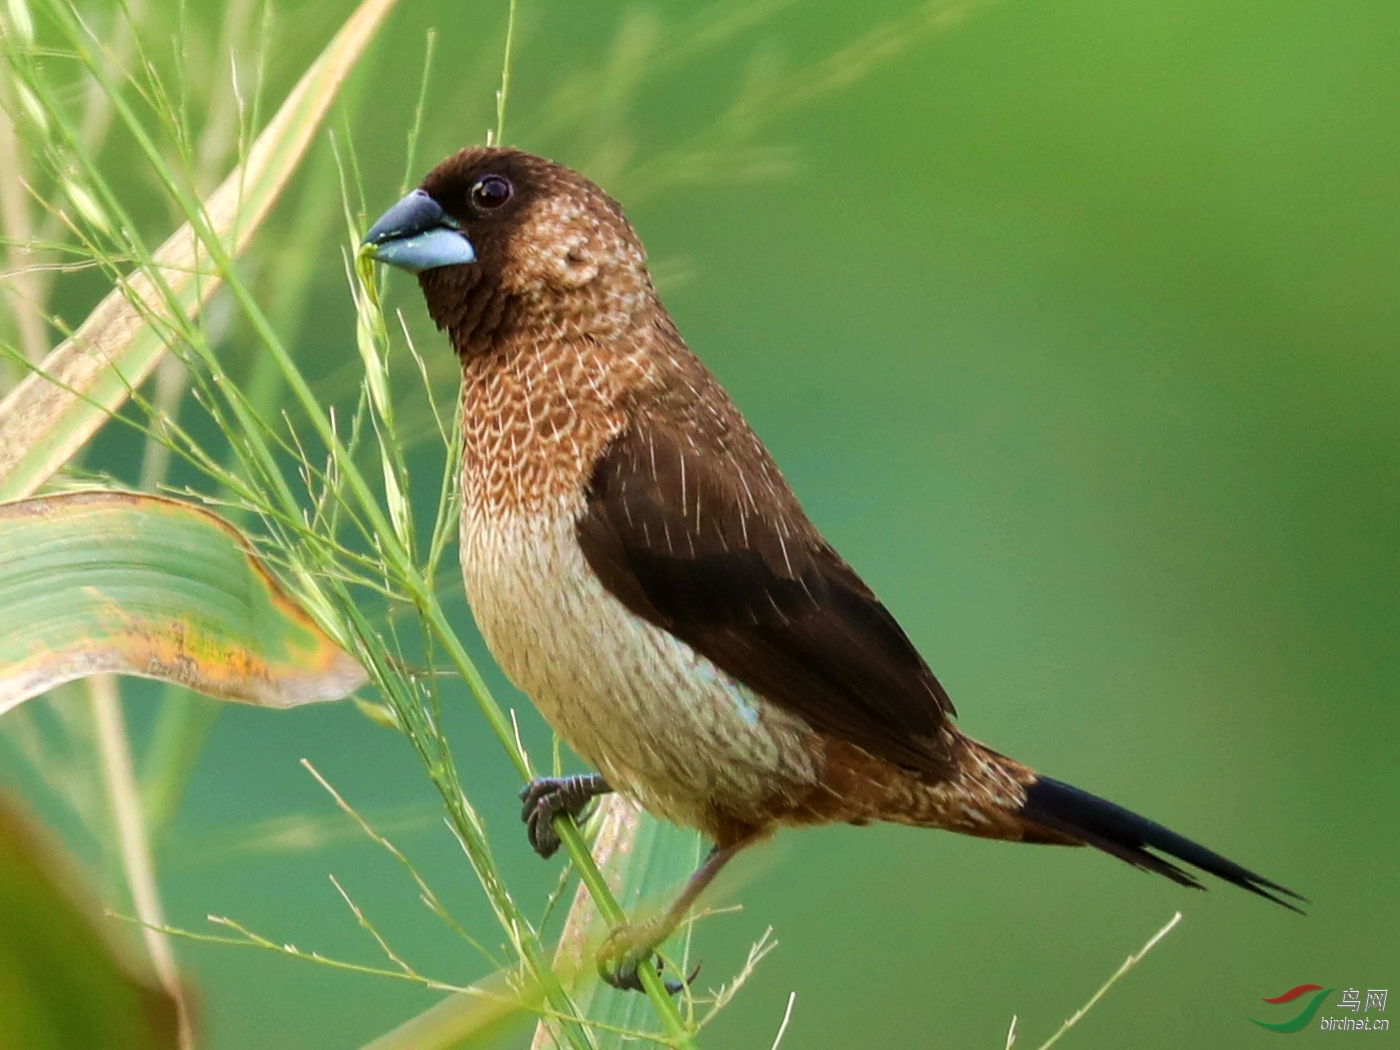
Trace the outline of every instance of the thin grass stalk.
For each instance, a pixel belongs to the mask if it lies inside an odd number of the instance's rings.
[[[1058,1031],[1040,1046],[1037,1050],[1049,1050],[1095,1006],[1119,979],[1135,966],[1164,938],[1178,925],[1182,918],[1182,912],[1176,912],[1172,918],[1148,940],[1138,952],[1130,955],[1099,989],[1098,988],[1085,1004],[1063,1023]],[[1008,1046],[1013,1040],[1013,1036],[1008,1035]],[[1012,1030],[1014,1034],[1015,1023],[1013,1018]]]
[[[524,777],[529,775],[528,763],[515,741],[514,732],[480,680],[435,599],[432,574],[415,565],[412,530],[403,516],[382,514],[376,496],[356,464],[353,453],[359,431],[353,428],[350,441],[343,441],[332,417],[323,413],[275,335],[276,327],[266,323],[243,282],[230,279],[230,291],[266,345],[275,349],[272,357],[330,456],[324,477],[331,516],[349,504],[354,504],[356,522],[392,574],[398,577],[426,628],[427,639],[448,650],[449,661],[467,683],[492,728]],[[282,477],[268,440],[271,436],[267,423],[238,394],[230,395],[226,376],[215,369],[215,379],[224,383],[216,393],[229,398],[230,422],[239,433],[239,451],[254,467],[254,476],[270,482],[274,488],[264,512],[275,537],[285,539],[306,538],[297,518],[300,506]],[[474,813],[461,797],[447,752],[435,725],[426,722],[416,734],[424,761],[443,795],[455,829],[474,864],[483,857],[489,861],[484,838],[474,843],[470,831],[480,829]],[[623,915],[594,868],[591,883],[588,874],[592,865],[572,824],[561,819],[561,836],[606,918],[619,922]],[[380,443],[381,470],[387,487],[400,476],[403,467],[383,445],[393,436],[392,401],[385,396],[378,407],[367,404],[363,412]],[[171,179],[171,196],[186,215],[213,258],[216,273],[231,274],[224,246],[199,221],[199,206]],[[292,569],[336,571],[327,561],[332,541],[317,536],[318,547],[307,561],[288,560]],[[404,701],[409,692],[402,690],[397,669],[384,663],[377,673],[387,691]],[[343,613],[352,599],[343,586],[332,586],[323,598],[322,617],[333,618],[325,604],[326,600]],[[384,641],[363,621],[351,624],[352,635],[370,646]],[[429,565],[442,550],[443,518],[440,513],[430,548]],[[497,134],[504,133],[503,108],[508,71],[499,102]],[[450,503],[450,487],[445,483],[440,505]],[[266,501],[261,493],[247,493],[255,505]],[[429,688],[430,702],[437,704],[437,691],[434,683]],[[131,120],[129,109],[120,114],[125,123]],[[675,1014],[673,1004],[663,995],[663,1001]],[[196,343],[197,355],[208,351]],[[501,911],[503,923],[510,913]],[[678,1028],[685,1030],[675,1013]],[[330,519],[334,536],[335,518]]]
[[[38,363],[51,347],[45,316],[57,268],[52,265],[53,243],[62,231],[58,217],[51,212],[37,229],[32,219],[25,175],[28,157],[11,119],[11,74],[8,67],[0,84],[0,156],[0,218],[6,237],[11,240],[8,256],[12,272],[5,282],[5,294],[16,320],[21,348],[30,363]],[[111,109],[96,83],[87,84],[79,140],[86,152],[97,153],[110,129]],[[120,67],[125,65],[137,37],[137,29],[146,14],[145,0],[123,0],[120,16],[115,18],[107,52]],[[9,5],[10,22],[17,15],[27,22],[30,18],[26,7],[18,3]],[[7,35],[19,37],[20,44],[27,44],[26,34],[9,23],[5,28]],[[21,266],[18,258],[23,244],[29,265]]]
[[[517,747],[509,723],[443,615],[429,582],[421,577],[394,524],[386,516],[339,436],[335,433],[305,379],[235,267],[224,243],[210,228],[200,205],[167,170],[157,147],[110,77],[94,61],[83,28],[61,3],[53,10],[70,44],[110,96],[117,115],[181,211],[260,340],[276,362],[321,443],[329,449],[379,552],[400,576],[411,600],[420,610],[523,779],[530,778],[529,766]],[[572,1016],[573,1006],[548,964],[536,937],[525,925],[498,879],[483,836],[464,808],[459,788],[433,777],[453,819],[453,826],[508,932],[519,937],[524,959],[540,980],[555,1011]],[[290,518],[299,508],[245,404],[236,396],[226,397],[238,432],[273,486],[277,500]],[[610,924],[621,924],[626,918],[605,884],[572,822],[562,817],[558,820],[563,846]],[[642,980],[673,1046],[694,1046],[693,1039],[658,975],[643,966]],[[334,636],[343,633],[333,621],[322,624]],[[204,363],[219,375],[219,363],[210,356]],[[90,181],[101,185],[101,174],[89,168]],[[584,1029],[565,1029],[575,1034],[588,1041]],[[364,638],[374,638],[360,623]]]
[[[488,133],[487,145],[504,143],[505,118],[510,82],[511,65],[517,14],[517,0],[509,0],[501,79],[501,84],[496,95],[496,123],[494,134]]]
[[[245,284],[234,271],[223,245],[207,228],[197,208],[172,180],[166,179],[167,190],[184,206],[187,220],[201,238],[220,272],[225,274],[228,287],[286,377],[288,384],[323,444],[330,449],[381,552],[402,576],[411,600],[420,607],[459,675],[467,684],[492,729],[525,780],[531,773],[504,715],[444,617],[428,582],[423,579],[390,521],[385,516],[338,435],[334,433],[305,380]],[[588,855],[586,847],[571,821],[560,817],[561,840],[584,881],[595,894],[606,920],[617,925],[625,918]],[[687,1046],[691,1037],[658,976],[643,967],[643,982],[676,1045]],[[159,162],[148,137],[139,126],[131,128],[154,164]],[[117,101],[118,114],[131,123],[136,123],[127,106]],[[291,509],[295,505],[284,485],[279,494]],[[467,841],[473,837],[467,825],[455,822]],[[460,804],[445,796],[450,812],[457,813]],[[531,951],[533,965],[542,961],[536,949]],[[266,462],[270,457],[264,448],[259,457]],[[383,331],[382,319],[375,330]]]
[[[86,51],[81,29],[66,8],[56,8],[61,23],[69,38],[90,70],[107,92],[119,117],[142,146],[154,168],[164,174],[161,159],[148,136],[114,85],[94,63],[90,54]],[[227,402],[237,418],[244,441],[243,447],[248,450],[265,470],[268,480],[273,481],[277,488],[276,497],[291,512],[295,512],[295,502],[284,483],[278,484],[281,480],[270,453],[240,400],[231,396]],[[225,273],[231,273],[231,261],[218,240],[207,227],[202,216],[184,196],[177,181],[167,176],[165,180],[167,190],[184,208],[193,228],[197,230],[206,247],[213,248],[219,268]],[[287,372],[312,418],[324,428],[324,423],[299,373],[286,367],[289,363],[284,352],[277,355],[279,362]],[[377,519],[376,524],[382,526],[383,522],[378,513],[378,508],[368,496],[368,490],[358,472],[351,470],[350,476],[362,504],[368,506]],[[472,829],[469,822],[464,820],[459,796],[450,808],[464,832],[464,840],[479,847],[481,842],[473,843]],[[270,336],[265,319],[254,309],[254,320],[265,336]],[[493,901],[499,908],[503,903],[509,907],[509,897],[501,891],[493,894]],[[482,849],[472,850],[479,869],[485,872],[490,868],[488,855],[486,865],[481,864]],[[252,305],[246,287],[238,280],[237,287],[245,306]],[[89,171],[94,184],[106,188],[98,172],[92,170],[89,161]],[[555,1004],[560,1011],[569,1011],[570,1005],[559,990],[560,1001]],[[168,287],[158,279],[156,283],[168,300],[173,298]],[[108,198],[116,213],[125,219],[114,196],[109,193]],[[585,1032],[583,1038],[572,1038],[571,1042],[581,1046],[589,1045]],[[344,447],[337,447],[343,461],[348,462]],[[58,107],[49,99],[49,109],[57,113]],[[527,943],[525,955],[535,954]],[[390,536],[387,529],[382,529],[379,535]],[[362,627],[362,632],[366,638],[373,637]],[[401,556],[397,560],[403,562],[402,552],[394,551]],[[200,345],[197,339],[194,343],[197,349]],[[216,377],[223,378],[218,372],[216,366]]]
[[[165,269],[201,266],[190,230],[178,231],[154,257],[141,243],[119,200],[110,191],[65,110],[48,86],[24,37],[8,34],[3,46],[18,88],[28,101],[23,108],[36,123],[34,154],[51,167],[55,184],[69,194],[77,211],[103,233],[120,239],[119,255],[142,262],[136,275],[117,276],[119,294],[104,301],[80,330],[86,336],[131,323],[132,308],[150,325],[148,302],[165,301],[181,317],[194,306],[171,296]],[[105,380],[111,400],[94,411],[69,411],[72,399],[56,398],[40,377],[30,376],[3,403],[9,415],[0,419],[0,490],[12,497],[30,493],[81,446],[127,394],[109,361],[85,344],[76,345],[54,351],[45,363],[58,362],[79,386],[98,388]],[[261,202],[265,205],[273,194],[266,187],[279,185],[298,158],[341,78],[366,43],[394,0],[366,0],[339,33],[278,112],[276,135],[264,135],[252,155],[263,162]],[[117,112],[124,103],[81,29],[77,31],[76,55]],[[133,383],[140,380],[165,348],[157,344],[153,351],[141,346],[132,360],[122,359]],[[60,1],[48,4],[61,28],[78,26],[76,16]],[[223,209],[237,208],[232,193],[241,186],[241,174],[213,199]],[[80,250],[95,259],[102,256],[75,225]],[[45,397],[57,402],[43,407],[37,420],[24,408]],[[184,331],[172,323],[155,322],[154,332]],[[207,296],[212,283],[198,290]],[[131,126],[129,109],[122,122]],[[251,222],[241,225],[245,237]]]
[[[159,713],[142,765],[143,802],[152,838],[157,841],[167,832],[192,775],[196,762],[224,707],[179,687],[167,685],[162,691]],[[315,157],[296,211],[296,221],[286,239],[286,248],[278,254],[271,312],[277,328],[294,334],[303,330],[305,300],[314,274],[312,254],[293,246],[323,244],[333,228],[335,165],[328,151]],[[266,355],[255,355],[246,387],[247,400],[255,417],[271,417],[283,388],[281,372]],[[341,89],[341,105],[355,109],[365,80],[358,77]],[[237,525],[246,514],[246,509],[234,507],[227,516]],[[223,483],[214,499],[229,500],[236,494]],[[223,463],[230,473],[237,461],[231,449]],[[162,443],[149,434],[146,441],[159,447]],[[240,148],[240,162],[246,163],[246,148]]]
[[[15,325],[20,346],[26,358],[33,363],[40,361],[50,348],[43,314],[46,297],[44,283],[32,264],[40,261],[31,257],[27,266],[23,257],[30,254],[21,246],[35,241],[34,226],[25,185],[27,180],[25,152],[9,112],[13,104],[8,74],[0,78],[0,227],[10,242],[6,255],[7,264],[11,271],[1,287]]]
[[[165,920],[136,783],[135,773],[116,681],[110,674],[90,677],[86,683],[106,790],[123,873],[137,915],[144,925],[143,936],[158,981],[175,1002],[181,1050],[191,1050],[194,1044],[191,1020],[168,936],[159,931]]]

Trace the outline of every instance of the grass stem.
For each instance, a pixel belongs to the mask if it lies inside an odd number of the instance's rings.
[[[1177,912],[1161,929],[1154,934],[1138,952],[1129,956],[1124,962],[1078,1011],[1065,1021],[1057,1032],[1037,1049],[1049,1050],[1096,1005],[1115,983],[1142,960],[1160,941],[1178,925],[1182,918],[1182,913]],[[1008,1046],[1011,1045],[1012,1036],[1008,1036]]]
[[[510,82],[511,63],[517,14],[517,0],[509,0],[505,42],[502,66],[501,84],[496,97],[496,114],[497,120],[491,144],[501,145],[504,141],[505,116]]]
[[[143,924],[143,936],[157,979],[176,1003],[181,1050],[193,1050],[193,1037],[190,1019],[169,939],[163,931],[165,920],[141,808],[132,757],[115,678],[109,675],[98,675],[88,679],[88,691],[98,747],[122,869],[136,914]]]

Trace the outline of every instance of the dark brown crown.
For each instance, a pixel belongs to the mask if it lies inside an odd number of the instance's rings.
[[[460,355],[483,353],[510,331],[525,325],[603,335],[629,324],[637,312],[654,304],[654,293],[646,273],[642,246],[616,202],[579,173],[540,157],[507,147],[469,147],[443,160],[426,177],[420,185],[462,229],[475,249],[477,262],[425,271],[418,276],[430,314],[439,328],[448,330]],[[511,189],[509,199],[493,208],[482,204],[479,187],[489,175],[507,180]]]

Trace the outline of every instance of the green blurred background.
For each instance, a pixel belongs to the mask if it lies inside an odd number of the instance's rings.
[[[965,731],[1042,770],[1157,818],[1312,898],[1304,919],[1218,884],[1199,895],[1089,852],[1016,847],[894,827],[789,832],[735,864],[717,897],[744,907],[699,928],[702,982],[725,979],[770,924],[781,945],[702,1040],[709,1047],[769,1047],[791,990],[798,994],[785,1047],[1002,1047],[1011,1015],[1034,1047],[1177,908],[1185,922],[1060,1045],[1079,1048],[1267,1047],[1259,1000],[1301,983],[1400,990],[1400,713],[1400,353],[1400,8],[1392,2],[1017,0],[958,8],[930,25],[909,2],[784,4],[710,47],[699,30],[713,10],[690,3],[568,4],[523,0],[506,140],[582,168],[618,196],[646,243],[673,318],[768,443],[818,525],[895,612],[954,697]],[[435,924],[391,860],[357,839],[320,840],[330,802],[296,763],[304,755],[411,854],[467,926],[495,943],[496,925],[404,741],[339,705],[284,714],[234,708],[221,713],[160,861],[171,921],[195,929],[213,912],[301,948],[373,963],[376,953],[325,879],[331,871],[423,971],[468,981],[485,969]],[[358,76],[339,134],[354,139],[372,215],[396,198],[427,28],[438,29],[438,55],[415,176],[492,124],[505,4],[404,2]],[[355,1047],[433,1003],[432,993],[241,949],[179,944],[213,1048]],[[514,890],[536,910],[558,876],[525,847],[510,768],[464,695],[452,727],[463,775]],[[331,390],[354,361],[353,320],[338,243],[327,241],[298,349]],[[281,4],[267,67],[273,103],[350,10],[337,4]],[[451,402],[451,363],[407,278],[389,284]],[[519,710],[530,749],[548,754],[548,732],[493,668],[490,683]],[[792,77],[790,95],[730,111],[753,76]],[[883,25],[887,48],[866,64],[821,62]],[[60,307],[80,319],[99,285],[60,285]],[[446,579],[453,611],[471,634],[458,583]]]

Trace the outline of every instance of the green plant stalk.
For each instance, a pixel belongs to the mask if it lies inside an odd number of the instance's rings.
[[[210,254],[219,271],[231,279],[230,286],[241,306],[245,309],[326,445],[338,456],[357,499],[369,514],[371,531],[377,532],[383,551],[410,576],[415,575],[404,551],[343,445],[332,432],[311,391],[233,267],[232,260],[219,238],[210,230],[199,207],[165,168],[158,151],[111,79],[98,66],[87,47],[82,29],[67,9],[54,4],[54,13],[82,62],[103,87],[121,119]],[[292,521],[299,509],[246,405],[231,392],[227,400],[236,417],[248,451],[252,453]],[[532,931],[521,937],[527,949],[526,957],[539,979],[554,1010],[569,1018],[577,1014],[546,960]],[[511,917],[506,929],[518,931],[528,926],[496,878],[487,887],[500,914]],[[565,1029],[572,1044],[583,1049],[592,1046],[586,1029],[575,1022]],[[495,871],[488,851],[471,858],[480,870]],[[105,188],[105,182],[86,158],[80,158],[95,186]],[[111,194],[105,194],[114,213],[125,222],[125,214]],[[478,842],[470,826],[458,826],[465,842]],[[165,282],[157,280],[158,288],[169,301],[174,298]],[[462,825],[460,805],[449,807],[455,823]],[[221,376],[218,362],[207,352],[203,359]],[[327,629],[338,635],[335,624],[327,624]],[[197,339],[190,344],[201,350]],[[149,253],[137,253],[149,260]],[[50,108],[58,113],[56,102]]]
[[[330,448],[383,553],[402,575],[413,601],[425,610],[439,640],[523,778],[529,779],[529,769],[515,744],[513,730],[440,610],[429,583],[422,578],[342,442],[330,428],[308,385],[243,281],[236,277],[224,247],[206,226],[198,210],[171,180],[166,186],[186,209],[186,216],[226,278],[227,285],[277,363],[324,444]],[[456,787],[434,779],[453,819],[453,825],[507,929],[519,936],[524,958],[539,979],[553,1008],[567,1017],[575,1012],[536,937],[526,926],[496,876],[486,842],[463,811]],[[572,821],[562,817],[557,819],[565,848],[607,920],[616,924],[624,918]],[[641,978],[673,1045],[682,1049],[694,1047],[694,1040],[657,974],[644,967]],[[233,405],[252,447],[262,444],[236,400]],[[137,123],[123,101],[116,105],[124,122]],[[154,154],[154,146],[138,126],[131,129]],[[279,494],[291,508],[296,505],[284,483]],[[271,466],[271,452],[263,446],[260,457]],[[587,1038],[586,1030],[570,1028],[567,1032]]]
[[[340,461],[341,470],[383,552],[402,575],[410,597],[426,616],[435,634],[522,778],[528,780],[532,772],[516,744],[513,729],[443,614],[429,580],[424,579],[338,437],[328,425],[308,385],[244,283],[230,272],[226,283],[277,362],[324,443]],[[598,870],[572,820],[562,817],[556,819],[561,841],[607,921],[616,925],[626,918]],[[694,1041],[658,975],[645,967],[639,972],[675,1047],[692,1047]],[[187,213],[188,221],[197,229],[221,270],[231,266],[216,238],[207,235],[193,208]],[[460,814],[460,800],[448,792],[443,794],[451,812]],[[475,837],[467,821],[454,819],[457,829],[471,839]],[[530,961],[548,968],[541,955]]]
[[[81,61],[102,85],[122,121],[199,238],[262,343],[271,354],[324,446],[331,451],[382,555],[399,571],[413,602],[421,608],[492,729],[524,780],[530,778],[528,764],[516,745],[511,726],[442,613],[429,581],[424,579],[338,435],[333,431],[307,382],[236,269],[223,241],[210,229],[200,207],[164,166],[159,150],[114,83],[91,55],[82,28],[68,9],[57,3],[50,5]],[[576,826],[565,816],[555,819],[563,845],[606,920],[615,924],[624,920],[624,914],[598,871]],[[658,975],[648,967],[640,968],[641,979],[673,1046],[692,1049],[696,1044]],[[262,462],[287,512],[294,517],[297,505],[245,405],[235,397],[228,399],[249,447]],[[515,929],[552,1006],[567,1017],[573,1008],[533,934],[519,917]],[[465,844],[478,838],[459,805],[444,795]],[[506,915],[519,916],[507,893],[492,902]],[[483,839],[481,856],[470,858],[487,870],[495,870]],[[336,625],[323,625],[334,635]]]
[[[509,81],[509,63],[511,40],[511,35],[513,31],[513,26],[515,10],[515,5],[514,0],[511,1],[511,23],[507,28],[507,46],[506,63],[505,67],[502,71],[502,86],[498,98],[497,124],[496,133],[498,138],[503,134],[504,122],[505,97]],[[254,384],[245,397],[251,415],[255,418],[267,415],[262,409],[261,401],[256,396],[257,391],[256,384]],[[381,537],[380,543],[382,544],[382,537],[389,535],[396,535],[410,543],[412,534],[404,531],[400,526],[400,522],[394,521],[395,529],[388,534],[382,532],[378,535]],[[438,540],[440,530],[435,530],[434,535],[434,541],[432,545],[432,552],[429,556],[428,564],[432,565],[436,564],[436,556],[441,552]],[[428,581],[431,574],[424,570],[414,570],[420,581],[426,585],[426,591],[431,599],[432,589],[431,585]],[[606,895],[607,887],[602,882],[601,877],[591,884],[585,879],[585,885],[589,885],[590,890],[596,897],[600,888]],[[284,527],[294,529],[297,527],[297,523],[292,519],[291,514],[284,514],[279,515],[279,520],[283,523]],[[439,787],[448,786],[455,779],[446,775],[445,772],[432,770],[430,765],[430,770],[434,775],[443,774],[443,783]],[[276,376],[280,374],[280,364],[274,366],[270,366],[266,371],[260,370],[265,375]],[[506,746],[508,753],[513,754],[513,732],[511,732],[509,741],[502,737],[503,746]],[[884,57],[884,49],[883,42],[876,36],[875,41],[878,46],[873,49],[880,57]],[[811,96],[812,92],[808,91],[806,92],[796,92],[797,102],[805,102]],[[318,549],[321,554],[330,549],[331,541],[323,541],[318,537],[318,542],[326,544]],[[406,545],[407,553],[407,562],[413,561],[413,552],[411,546]],[[382,446],[385,435],[385,431],[380,431],[376,428]],[[754,5],[744,9],[749,12],[759,9],[762,5]],[[352,439],[349,443],[349,450],[353,452],[356,442]],[[100,90],[90,93],[98,97],[102,97],[102,88],[98,89]],[[440,635],[441,631],[434,627],[429,633],[436,635]],[[478,695],[477,703],[481,704],[482,702],[476,688],[473,686],[473,692]],[[497,735],[502,736],[497,726],[493,723],[493,730],[497,731]],[[600,899],[599,906],[600,911],[607,911],[604,907]],[[258,493],[259,500],[254,502],[259,502],[259,509],[261,509],[261,493]],[[448,473],[444,473],[444,481],[450,481]],[[818,71],[824,73],[832,71],[822,69],[819,65]],[[397,472],[399,464],[390,464]],[[425,753],[425,761],[431,761],[431,757]],[[620,918],[622,909],[618,908],[616,913]],[[834,76],[830,79],[841,80],[844,78]],[[858,66],[862,66],[862,62],[855,62],[854,65]],[[278,329],[285,330],[285,326],[278,325]],[[740,107],[736,105],[736,113],[740,112]],[[855,55],[854,58],[861,59],[862,55]],[[434,703],[436,703],[436,695],[434,692],[433,697]],[[781,3],[771,6],[778,7],[782,7]],[[391,429],[390,434],[398,433]],[[847,56],[842,52],[843,60]],[[931,8],[935,5],[931,4],[927,7]],[[451,633],[450,626],[446,630]],[[580,870],[583,871],[587,868],[581,867]],[[432,603],[435,607],[435,598]],[[279,532],[274,527],[274,532]],[[373,421],[373,415],[371,412],[371,418]],[[502,718],[502,724],[504,724],[504,718]],[[454,820],[458,819],[454,814]],[[274,434],[274,441],[277,439]],[[425,637],[425,641],[430,640]],[[266,426],[265,422],[261,425]],[[392,449],[389,454],[392,455]],[[488,694],[488,702],[490,702]]]
[[[39,191],[54,221],[67,225],[80,244],[78,249],[112,273],[117,286],[82,328],[49,356],[63,373],[77,377],[77,390],[45,391],[41,376],[29,376],[5,399],[5,406],[28,405],[40,427],[29,431],[30,412],[18,412],[3,429],[8,442],[0,452],[0,491],[16,495],[31,493],[74,453],[131,393],[131,383],[145,375],[169,345],[160,337],[174,327],[150,316],[157,295],[168,294],[168,280],[180,287],[179,313],[191,312],[218,284],[212,279],[201,288],[189,270],[205,261],[194,257],[193,230],[178,229],[154,257],[142,250],[130,224],[111,221],[124,212],[108,190],[101,193],[106,212],[91,196],[104,180],[93,176],[94,159],[84,143],[92,104],[84,106],[84,131],[76,131],[61,107],[37,71],[41,63],[75,58],[95,63],[89,48],[76,55],[51,48],[34,49],[26,33],[8,33],[0,42],[14,72],[26,124],[32,124],[31,155],[48,165],[52,183]],[[246,182],[257,217],[262,216],[299,159],[342,79],[359,56],[395,0],[364,0],[298,83],[256,145],[258,182]],[[249,227],[234,198],[250,172],[241,167],[212,200],[221,224],[227,222],[245,239]],[[101,231],[98,240],[119,242],[120,261],[143,261],[137,280],[118,272],[111,258],[93,247],[82,225]],[[115,339],[113,367],[101,368],[100,357],[75,344],[74,336]],[[111,75],[89,77],[88,98],[106,99]],[[158,107],[169,100],[157,83],[144,97]],[[71,199],[73,219],[54,202],[56,189]],[[25,4],[13,0],[10,15],[28,25]],[[56,20],[76,21],[76,13],[65,7],[55,12]],[[75,403],[89,389],[100,404]],[[168,124],[180,144],[183,120]],[[107,73],[105,61],[92,71]],[[124,287],[128,303],[120,304]]]
[[[105,784],[124,877],[137,914],[146,925],[144,937],[148,953],[159,982],[174,1001],[178,1020],[180,1050],[193,1050],[192,1025],[169,940],[158,928],[165,923],[147,832],[140,805],[130,747],[115,679],[109,675],[99,675],[88,680],[87,685]]]
[[[125,882],[139,916],[151,923],[163,923],[163,911],[151,855],[149,827],[140,802],[129,741],[121,711],[120,695],[112,678],[101,675],[88,683],[94,740],[109,803],[109,817]],[[169,941],[164,934],[148,930],[145,935],[147,951],[159,980],[175,1002],[181,1047],[193,1046],[192,1026]]]
[[[514,743],[514,733],[504,714],[494,700],[476,668],[443,615],[440,605],[434,600],[426,608],[435,634],[446,650],[449,659],[468,686],[491,727],[503,744],[524,780],[530,780],[531,772],[524,757]],[[560,815],[552,822],[562,845],[591,895],[604,921],[613,926],[625,923],[626,916],[596,865],[576,824],[570,817]],[[648,966],[640,966],[638,973],[674,1047],[691,1049],[696,1046],[693,1036],[668,992],[660,975]]]
[[[509,1021],[515,1012],[514,1003],[504,995],[494,999],[468,993],[454,994],[364,1046],[360,1050],[446,1050],[473,1045],[486,1032]],[[489,979],[476,986],[489,985]]]
[[[419,93],[414,111],[414,115],[407,138],[405,168],[399,191],[401,196],[408,192],[416,162],[417,148],[424,116],[433,60],[436,48],[437,33],[434,29],[429,28],[426,35],[422,74]]]
[[[501,86],[497,93],[497,104],[496,109],[497,121],[494,136],[494,144],[502,145],[505,123],[505,115],[509,89],[511,64],[517,11],[517,0],[509,0],[505,42],[502,69]]]
[[[162,691],[158,714],[142,766],[142,797],[150,836],[157,844],[170,828],[201,753],[224,707],[179,687],[166,686]],[[324,244],[334,216],[333,195],[326,191],[334,184],[334,166],[324,151],[315,162],[297,210],[297,220],[287,239],[287,244]],[[307,251],[281,253],[273,309],[280,329],[296,332],[303,328],[305,295],[314,275]],[[266,419],[283,389],[282,376],[275,363],[264,355],[256,355],[246,386],[247,401],[254,414]],[[359,75],[350,77],[339,93],[343,105],[355,106],[367,77]],[[224,465],[231,470],[237,455],[232,450]],[[235,524],[239,524],[240,515],[235,508],[227,516]],[[233,494],[223,485],[220,495],[225,498]]]

